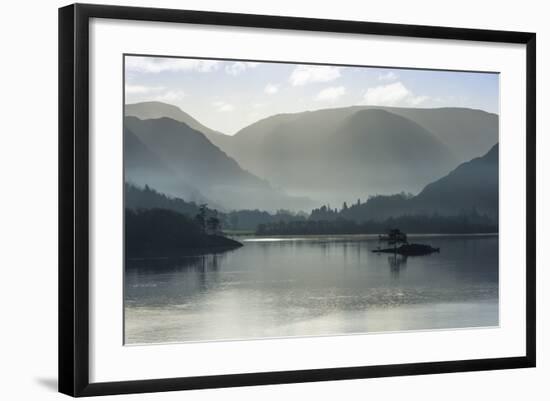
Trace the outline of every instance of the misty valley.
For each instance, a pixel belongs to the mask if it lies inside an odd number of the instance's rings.
[[[125,289],[125,343],[130,344],[362,333],[368,332],[498,326],[498,234],[499,194],[498,115],[469,108],[414,108],[355,106],[273,115],[254,122],[230,136],[207,127],[176,106],[158,100],[126,104],[124,122]],[[408,254],[404,245],[433,250],[420,255]],[[390,229],[403,234],[404,240],[385,236]]]

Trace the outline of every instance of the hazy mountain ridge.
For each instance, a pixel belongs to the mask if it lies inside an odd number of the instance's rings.
[[[124,181],[141,186],[150,185],[154,184],[156,189],[167,194],[177,194],[191,201],[200,202],[205,202],[206,198],[195,188],[185,181],[186,180],[173,169],[167,165],[164,161],[137,137],[129,128],[124,127]]]
[[[475,109],[455,107],[429,108],[413,108],[378,106],[356,105],[347,107],[329,108],[293,113],[281,113],[260,120],[238,131],[233,137],[246,137],[250,140],[253,136],[260,137],[272,133],[273,129],[268,132],[262,128],[277,126],[304,118],[317,120],[327,130],[334,129],[342,121],[358,111],[375,109],[387,111],[413,121],[432,133],[453,152],[458,160],[466,161],[485,153],[498,141],[498,115]]]
[[[414,199],[417,211],[421,208],[440,214],[449,214],[461,209],[474,209],[498,220],[499,206],[499,147],[496,143],[484,156],[473,159],[460,165],[446,176],[426,186]]]
[[[437,135],[440,140],[447,145],[459,161],[466,161],[482,155],[489,151],[495,143],[499,142],[499,119],[498,115],[475,109],[444,107],[446,108],[429,109],[387,108],[387,110],[412,120]]]
[[[125,105],[125,115],[137,117],[141,119],[154,119],[162,117],[167,117],[182,122],[203,133],[210,141],[226,151],[225,146],[231,147],[232,138],[246,139],[250,141],[262,142],[264,137],[278,132],[283,125],[307,118],[314,119],[326,130],[330,131],[335,128],[345,119],[360,110],[378,109],[388,111],[411,120],[431,132],[453,152],[458,160],[463,161],[469,160],[488,151],[494,143],[498,142],[498,130],[499,120],[498,115],[477,109],[454,107],[428,108],[412,108],[358,105],[345,107],[329,108],[292,113],[280,113],[259,120],[241,129],[232,137],[211,129],[178,107],[167,103],[156,101],[129,104]]]
[[[259,179],[241,168],[238,163],[209,141],[203,133],[190,127],[184,123],[166,117],[142,120],[135,117],[125,117],[125,126],[130,130],[150,149],[160,156],[169,167],[194,179],[202,179],[210,183],[221,184],[228,178],[237,179],[239,184],[247,185],[254,183]]]
[[[429,184],[416,196],[401,194],[386,196],[376,196],[363,203],[350,206],[340,213],[342,217],[360,221],[377,220],[406,215],[423,215],[427,216],[436,215],[448,216],[465,215],[485,215],[498,224],[499,206],[499,167],[498,144],[496,144],[484,155],[461,164],[447,175]]]
[[[151,119],[157,119],[165,117],[184,123],[191,128],[201,132],[215,145],[223,148],[226,141],[230,138],[229,136],[214,130],[202,124],[196,119],[178,107],[167,103],[156,101],[152,101],[148,102],[142,102],[125,105],[125,116],[131,116],[136,117],[142,120]]]
[[[418,192],[423,186],[451,170],[459,163],[448,147],[432,133],[413,121],[382,109],[349,108],[344,110],[334,109],[290,115],[278,115],[250,126],[235,135],[227,151],[247,169],[286,189],[292,193],[304,194],[316,199],[339,203],[346,199],[379,193],[391,193],[401,190]]]
[[[269,183],[241,168],[238,163],[209,141],[205,135],[183,123],[170,118],[148,119],[144,120],[134,117],[125,117],[125,126],[127,131],[133,133],[145,147],[158,156],[169,170],[175,171],[175,175],[168,174],[168,180],[174,180],[173,186],[180,181],[187,183],[201,192],[206,198],[227,209],[242,208],[261,208],[269,210],[275,210],[279,208],[300,207],[304,208],[312,206],[308,200],[290,197],[272,188]],[[139,184],[147,184],[164,192],[159,186],[157,181],[149,182],[134,180]],[[188,198],[186,193],[171,190],[170,195]]]
[[[258,121],[244,128],[232,137],[209,129],[177,107],[158,102],[146,102],[126,106],[126,115],[138,115],[146,119],[156,116],[165,116],[191,124],[214,144],[247,175],[261,177],[271,184],[297,195],[306,196],[318,202],[340,204],[344,200],[403,191],[417,193],[428,184],[447,174],[461,162],[479,156],[498,141],[498,116],[478,110],[458,108],[423,109],[388,107],[356,106],[274,115]],[[214,166],[208,171],[201,169],[198,174],[224,175],[219,166]],[[184,157],[196,157],[199,151]]]

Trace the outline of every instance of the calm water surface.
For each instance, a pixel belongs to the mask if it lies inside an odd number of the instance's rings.
[[[438,236],[410,237],[409,241],[426,243],[441,248],[441,252],[426,256],[405,257],[371,253],[380,243],[372,236],[341,237],[243,238],[244,247],[223,254],[184,258],[177,261],[163,259],[153,260],[128,261],[125,277],[125,335],[127,344],[175,342],[362,333],[368,332],[498,326],[498,236]]]

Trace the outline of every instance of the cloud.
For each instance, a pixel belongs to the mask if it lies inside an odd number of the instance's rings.
[[[279,90],[279,85],[269,83],[265,86],[264,91],[265,93],[271,95],[272,95],[278,92]]]
[[[166,58],[144,57],[132,56],[126,58],[125,63],[126,72],[151,73],[159,73],[167,71],[172,72],[190,71],[207,72],[213,71],[218,69],[220,65],[220,61],[212,60],[189,59],[171,58]]]
[[[392,71],[387,71],[389,72],[379,74],[378,76],[378,80],[381,81],[393,81],[398,79],[399,78],[397,74],[396,73]]]
[[[299,86],[311,83],[322,82],[327,82],[332,81],[340,77],[340,67],[322,66],[311,66],[301,65],[296,67],[290,75],[289,80],[293,86]]]
[[[399,81],[394,83],[383,85],[368,89],[364,96],[364,102],[369,105],[388,106],[417,106],[423,103],[430,98],[427,96],[417,96],[404,86],[402,82]]]
[[[153,100],[170,103],[176,103],[181,100],[186,96],[185,92],[181,90],[171,90],[173,91],[168,91],[155,96]]]
[[[219,112],[229,112],[234,110],[234,106],[232,104],[222,101],[215,101],[214,103],[213,101],[213,106],[215,106]]]
[[[163,86],[158,86],[136,85],[126,84],[125,88],[126,98],[126,102],[145,101],[160,101],[174,104],[182,100],[187,94],[182,90],[167,90],[167,88]]]
[[[256,68],[260,63],[254,62],[235,62],[226,66],[225,69],[226,73],[227,73],[234,76],[241,74],[243,72],[248,69]]]
[[[319,92],[315,98],[315,100],[320,101],[334,102],[337,100],[346,93],[346,88],[342,86],[339,86],[335,87],[329,87],[324,89]]]
[[[138,85],[134,85],[126,84],[125,87],[125,91],[127,95],[133,95],[148,94],[161,91],[165,89],[163,86],[152,86]]]

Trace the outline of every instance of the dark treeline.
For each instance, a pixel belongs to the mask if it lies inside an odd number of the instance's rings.
[[[377,234],[386,232],[391,228],[398,227],[405,232],[414,233],[441,233],[456,234],[479,233],[493,233],[498,231],[498,226],[488,217],[474,213],[455,216],[443,216],[437,215],[427,216],[419,215],[403,216],[395,218],[389,218],[382,221],[371,220],[363,222],[358,222],[340,218],[332,220],[313,220],[264,224],[259,225],[256,234],[261,235],[313,235],[336,234]]]
[[[305,213],[295,213],[285,210],[279,210],[275,213],[271,214],[265,211],[255,210],[237,210],[225,214],[224,227],[226,229],[235,230],[256,231],[259,225],[264,224],[271,224],[281,222],[295,222],[306,221],[308,217]]]
[[[129,183],[125,183],[125,207],[131,209],[137,210],[146,209],[168,209],[186,215],[193,216],[199,213],[199,205],[194,202],[187,202],[180,198],[176,198],[170,197],[151,188],[147,185],[143,188],[139,188],[139,187]]]
[[[384,220],[389,217],[395,216],[404,215],[403,211],[407,209],[407,203],[415,197],[411,194],[402,192],[402,193],[391,195],[378,195],[369,197],[364,203],[359,198],[355,203],[351,204],[344,202],[341,208],[333,208],[329,205],[324,205],[319,208],[313,209],[310,216],[310,220],[318,221],[325,220],[331,221],[341,219],[359,221],[380,220]]]
[[[308,218],[305,213],[295,213],[285,210],[280,210],[273,214],[259,210],[242,210],[227,212],[220,212],[212,208],[205,207],[205,219],[207,220],[213,217],[218,218],[220,222],[220,228],[223,230],[238,230],[255,231],[259,224],[264,224],[273,223],[281,221],[287,222],[292,221],[304,221]],[[174,211],[188,216],[193,218],[200,213],[201,205],[178,198],[165,195],[148,186],[141,188],[132,184],[125,183],[125,207],[134,210],[157,209],[165,209]]]
[[[210,231],[198,218],[191,218],[183,214],[168,209],[148,209],[134,210],[126,208],[125,213],[125,250],[127,258],[162,257],[171,257],[198,254],[205,252],[222,251],[232,249],[242,245],[238,242],[222,236],[215,231]]]
[[[475,221],[481,221],[484,225],[487,220],[493,225],[497,225],[497,218],[498,212],[491,211],[491,213],[481,212],[475,204],[471,203],[469,208],[457,208],[440,212],[423,206],[416,196],[402,192],[403,193],[391,195],[378,195],[369,197],[364,203],[359,200],[355,203],[348,205],[345,201],[340,209],[331,207],[330,205],[324,205],[319,208],[313,210],[308,220],[319,221],[329,221],[344,220],[360,222],[370,222],[374,221],[383,222],[388,219],[400,216],[467,216]]]
[[[214,209],[178,198],[172,198],[147,186],[140,188],[130,184],[125,185],[125,202],[128,209],[136,211],[155,209],[163,209],[177,212],[212,233],[222,231],[251,231],[261,235],[287,234],[291,235],[308,234],[364,234],[385,232],[388,228],[397,227],[407,232],[422,233],[485,233],[498,231],[498,222],[485,214],[479,213],[475,207],[468,211],[462,210],[454,215],[448,215],[420,213],[399,214],[402,206],[413,199],[412,195],[404,193],[386,196],[381,195],[371,197],[365,202],[358,200],[352,204],[344,203],[340,209],[328,205],[312,210],[310,215],[282,210],[272,214],[262,210],[242,210],[227,212],[219,212]]]

